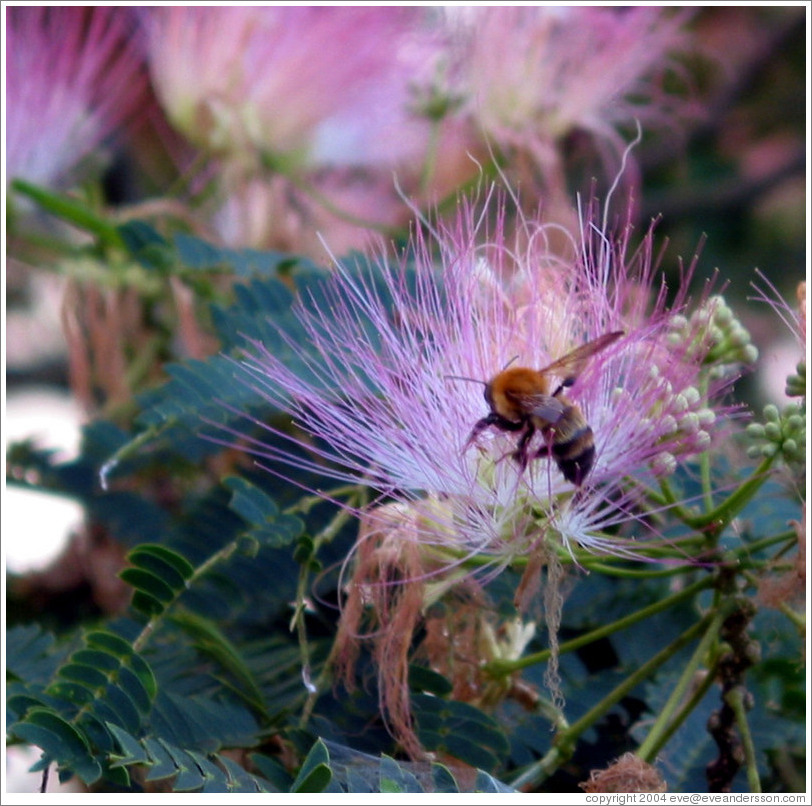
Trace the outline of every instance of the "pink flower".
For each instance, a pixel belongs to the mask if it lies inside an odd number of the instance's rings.
[[[7,8],[6,98],[7,120],[7,176],[49,186],[72,180],[71,173],[85,159],[98,153],[98,149],[129,120],[143,99],[145,88],[141,47],[127,10],[114,7],[21,7]]]
[[[642,546],[607,536],[607,530],[631,518],[620,481],[673,472],[679,462],[709,448],[716,405],[698,392],[702,361],[713,340],[680,338],[671,324],[684,303],[684,289],[678,289],[673,308],[665,307],[665,288],[656,288],[651,231],[631,254],[629,226],[614,241],[585,216],[575,261],[566,263],[548,250],[545,229],[525,221],[524,252],[515,251],[500,223],[490,234],[469,205],[463,205],[454,226],[437,225],[429,241],[416,233],[409,254],[370,273],[339,264],[318,302],[301,299],[295,309],[302,331],[289,345],[308,372],[301,377],[258,343],[244,364],[259,392],[291,414],[308,438],[287,437],[299,448],[307,444],[313,459],[256,441],[251,451],[276,463],[302,467],[335,479],[364,485],[420,511],[425,542],[449,549],[452,556],[486,555],[498,566],[524,554],[549,534],[568,550],[577,544],[594,551],[637,556]],[[596,461],[577,491],[549,458],[533,459],[524,470],[513,460],[518,434],[486,428],[472,446],[465,448],[473,426],[489,412],[480,386],[510,364],[540,369],[593,338],[619,329],[626,335],[595,356],[566,392],[594,430]],[[486,206],[503,218],[504,207],[492,197]],[[537,434],[533,449],[544,447]]]
[[[294,370],[258,342],[240,364],[239,378],[293,417],[304,437],[273,430],[274,442],[248,439],[248,449],[284,477],[286,466],[372,489],[380,498],[359,512],[359,536],[346,570],[342,613],[332,658],[337,676],[351,687],[360,637],[371,638],[378,671],[382,713],[394,735],[414,758],[422,754],[411,715],[407,679],[414,634],[432,603],[444,597],[453,608],[508,564],[525,569],[514,599],[522,609],[534,594],[546,563],[545,615],[554,650],[560,616],[562,559],[580,547],[593,553],[645,560],[649,526],[636,520],[636,484],[670,472],[707,449],[720,406],[713,396],[726,380],[710,381],[706,360],[716,344],[709,296],[700,301],[706,324],[683,335],[685,287],[675,289],[675,301],[667,307],[664,286],[656,287],[651,230],[632,252],[628,225],[616,237],[587,211],[569,260],[550,250],[550,229],[525,219],[515,242],[506,237],[504,203],[491,193],[478,214],[473,204],[461,204],[455,224],[424,224],[399,260],[385,258],[373,269],[340,264],[311,297],[300,298],[293,309],[300,328],[296,333],[279,330],[299,368]],[[470,445],[471,428],[490,412],[481,387],[509,364],[540,369],[596,337],[619,330],[625,333],[592,357],[565,392],[594,431],[595,463],[576,487],[548,455],[535,458],[536,451],[550,447],[543,434],[531,442],[527,467],[514,460],[519,433],[486,427]],[[555,651],[546,673],[554,701],[560,700]]]
[[[395,128],[383,113],[379,100],[405,99],[408,74],[401,61],[416,10],[386,7],[309,7],[299,6],[185,7],[154,8],[144,17],[149,33],[150,68],[156,91],[172,123],[195,144],[217,154],[284,165],[311,164],[347,159],[347,153],[362,163],[371,159],[388,159],[413,150],[411,134]],[[365,137],[347,121],[348,112],[363,112],[362,122],[373,131]],[[384,110],[405,118],[405,109],[392,110]],[[341,154],[336,156],[334,141],[339,143]]]
[[[687,109],[685,102],[667,94],[662,85],[663,78],[677,67],[672,55],[686,46],[682,28],[686,14],[655,7],[618,8],[578,6],[488,6],[459,10],[450,18],[456,25],[456,56],[451,74],[452,91],[466,99],[463,109],[500,148],[519,148],[530,153],[542,167],[551,168],[557,161],[562,138],[577,132],[589,132],[604,159],[615,162],[626,146],[615,126],[631,126],[636,118],[648,129],[672,124],[675,111]]]
[[[385,177],[378,172],[333,169],[318,172],[311,178],[311,193],[303,192],[284,176],[278,175],[247,178],[236,183],[213,215],[213,227],[225,244],[236,246],[285,250],[310,256],[321,261],[324,257],[324,239],[339,255],[367,247],[371,238],[369,230],[405,227],[408,210],[396,195],[390,176]]]

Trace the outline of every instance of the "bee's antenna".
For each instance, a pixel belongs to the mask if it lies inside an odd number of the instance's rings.
[[[504,365],[503,370],[503,371],[508,368],[511,364],[518,360],[519,356],[515,355]]]
[[[479,379],[476,379],[463,376],[453,375],[444,375],[443,377],[446,379],[462,380],[463,381],[477,383],[486,386],[487,384],[486,382]]]

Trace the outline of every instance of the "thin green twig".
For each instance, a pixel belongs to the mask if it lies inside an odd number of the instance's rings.
[[[714,579],[709,576],[703,578],[672,595],[613,622],[558,645],[560,654],[576,650],[597,640],[622,630],[692,597],[701,591],[713,585]],[[493,661],[485,667],[486,671],[498,677],[504,676],[533,665],[547,661],[551,654],[550,648],[518,659]]]
[[[662,732],[656,748],[650,753],[651,759],[655,759],[661,748],[665,746],[674,734],[702,700],[715,681],[718,666],[716,658],[712,661],[699,684],[694,687],[693,691],[685,702]]]
[[[554,739],[553,746],[543,758],[527,767],[520,775],[513,779],[511,785],[517,788],[536,786],[553,772],[572,755],[576,741],[581,734],[603,716],[618,702],[665,663],[706,628],[711,619],[706,615],[634,672],[584,715],[565,730],[558,733]]]
[[[296,629],[302,666],[302,674],[308,694],[300,719],[300,727],[304,728],[308,722],[320,691],[323,689],[328,673],[327,669],[323,669],[317,680],[313,682],[310,677],[310,652],[305,617],[307,588],[310,580],[310,558],[301,564],[297,586],[295,611],[291,620],[291,630]],[[351,510],[341,508],[322,531],[314,538],[311,557],[315,557],[321,546],[330,541],[353,516]]]
[[[637,755],[643,760],[651,763],[654,759],[667,738],[673,731],[671,726],[672,718],[679,706],[684,700],[694,681],[694,676],[700,666],[704,662],[713,643],[718,640],[719,630],[727,614],[725,607],[714,613],[705,634],[684,669],[677,684],[659,714],[646,738],[637,750]]]
[[[748,784],[752,793],[761,793],[761,785],[758,772],[755,747],[746,714],[745,691],[743,687],[737,686],[727,693],[725,700],[735,714],[737,727],[741,738],[745,759]]]

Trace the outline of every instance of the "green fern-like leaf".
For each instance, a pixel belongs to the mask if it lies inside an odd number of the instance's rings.
[[[21,680],[28,686],[40,684],[44,686],[53,676],[70,650],[70,646],[58,645],[53,635],[47,632],[37,625],[17,625],[6,632],[5,659],[7,681]]]
[[[231,690],[262,715],[267,715],[266,706],[263,693],[237,647],[232,643],[214,622],[202,616],[186,611],[182,611],[173,615],[172,621],[181,627],[185,633],[191,637],[197,649],[212,658],[226,670],[234,682],[223,681]]]
[[[254,353],[258,343],[304,379],[318,386],[323,382],[312,370],[307,357],[308,344],[312,341],[293,312],[294,295],[289,287],[275,276],[263,276],[235,286],[235,301],[228,305],[220,303],[212,306],[212,321],[221,343],[222,354],[206,359],[170,364],[165,368],[169,378],[165,385],[137,396],[142,411],[135,421],[138,433],[112,456],[110,464],[114,466],[150,453],[156,456],[170,449],[188,461],[196,462],[216,449],[217,440],[228,442],[231,434],[243,434],[252,431],[255,424],[278,414],[278,406],[262,388],[262,378],[248,371],[239,361],[246,351]],[[331,311],[330,275],[303,261],[291,276],[302,299],[324,311]],[[359,258],[354,270],[369,289],[385,303],[391,296],[372,265]],[[234,257],[213,247],[202,250],[211,253],[207,259],[195,258],[204,266]],[[374,344],[378,338],[377,325],[371,321],[361,325],[364,338]],[[200,438],[206,432],[210,438]]]
[[[303,525],[299,518],[288,515],[281,515],[274,501],[263,491],[245,479],[238,477],[228,477],[222,484],[233,493],[229,506],[248,523],[252,526],[248,534],[262,545],[279,547],[288,545],[302,533]]]
[[[9,732],[24,741],[42,748],[47,757],[57,763],[61,770],[76,773],[86,785],[94,783],[102,776],[102,766],[94,756],[90,743],[82,731],[51,709],[36,706],[27,712],[24,720],[10,726]]]
[[[217,271],[240,277],[287,275],[297,265],[312,265],[309,259],[280,252],[251,249],[235,249],[219,246],[187,233],[176,233],[172,238],[179,260],[183,266],[196,271]]]
[[[57,763],[62,775],[77,774],[87,785],[104,777],[120,785],[127,785],[124,771],[111,772],[104,762],[104,754],[112,747],[113,739],[106,724],[114,724],[127,731],[138,732],[150,713],[157,690],[157,685],[149,665],[132,647],[130,643],[115,633],[104,630],[94,630],[85,634],[81,648],[74,651],[57,669],[48,687],[32,687],[28,696],[18,688],[14,693],[13,711],[20,717],[9,730],[10,735],[43,748],[46,758]]]
[[[462,792],[454,775],[449,767],[435,763],[401,761],[384,754],[377,756],[363,753],[333,741],[319,739],[327,752],[327,760],[319,748],[319,758],[331,768],[333,785],[338,787],[338,791],[354,793],[384,792],[389,793]],[[509,792],[514,790],[478,769],[474,791]]]
[[[207,754],[195,750],[183,749],[163,739],[149,737],[140,740],[115,725],[107,725],[116,740],[116,749],[109,754],[110,768],[144,767],[146,771],[145,777],[149,782],[171,779],[171,790],[177,792],[227,793],[232,792],[269,792],[277,790],[271,782],[248,772],[233,761],[216,753]]]
[[[162,689],[156,698],[150,720],[154,734],[176,746],[189,750],[200,750],[206,752],[217,752],[225,748],[252,747],[259,743],[261,730],[251,711],[234,697],[214,696],[209,692],[192,695],[181,695]]]
[[[393,759],[384,755],[380,761],[379,772],[380,778],[379,791],[383,793],[421,793],[425,791],[415,775],[400,765]]]
[[[125,246],[133,258],[140,264],[148,269],[154,269],[168,272],[175,262],[170,243],[163,238],[154,227],[146,222],[138,220],[134,220],[118,226],[118,231]]]
[[[133,600],[133,607],[149,617],[158,616],[186,590],[187,583],[194,573],[194,568],[182,555],[163,546],[152,544],[141,544],[129,553],[126,558],[132,565],[119,573],[119,577],[135,589]]]
[[[333,775],[330,765],[330,755],[324,742],[317,740],[306,757],[296,778],[291,787],[291,792],[302,793],[316,793],[334,791],[342,791],[333,782]]]
[[[414,712],[418,727],[418,737],[426,749],[445,753],[471,766],[485,770],[491,770],[497,767],[501,760],[509,751],[509,743],[495,720],[470,704],[417,693],[412,699]]]

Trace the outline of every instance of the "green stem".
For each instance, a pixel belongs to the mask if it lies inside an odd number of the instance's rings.
[[[291,622],[291,631],[296,628],[300,652],[303,676],[308,693],[303,709],[299,724],[302,729],[306,727],[319,694],[325,684],[327,669],[323,669],[315,683],[310,680],[310,649],[307,636],[306,621],[304,617],[307,588],[310,578],[310,557],[301,563],[296,595],[296,606]],[[320,547],[325,543],[330,541],[353,515],[348,509],[340,509],[320,533],[314,538],[311,557],[315,557]]]
[[[681,522],[692,529],[696,528],[696,524],[701,519],[696,516],[690,514],[683,506],[678,503],[679,500],[672,489],[668,479],[664,478],[660,480],[661,496],[652,490],[648,494],[649,498],[659,505],[668,508],[668,512],[674,516]]]
[[[696,519],[693,527],[699,530],[712,526],[714,534],[718,535],[750,501],[769,477],[768,472],[777,454],[765,458],[751,476],[713,510]]]
[[[115,247],[124,248],[124,243],[117,227],[94,213],[84,205],[68,197],[62,196],[19,179],[11,182],[11,189],[32,199],[44,209],[62,219],[95,235],[102,242]]]
[[[679,705],[685,698],[693,682],[695,674],[706,657],[712,645],[718,638],[720,627],[726,616],[725,608],[714,614],[706,632],[683,671],[677,684],[645,739],[636,752],[641,759],[651,763],[659,750],[673,731],[671,720]]]
[[[555,548],[560,561],[565,564],[573,564],[580,568],[593,569],[619,576],[656,577],[684,573],[686,569],[685,564],[673,569],[659,569],[655,571],[648,571],[627,569],[627,573],[610,570],[609,564],[614,558],[619,562],[625,562],[629,558],[604,556],[597,560],[595,554],[583,549],[562,546]],[[450,558],[458,563],[461,568],[480,568],[494,565],[497,560],[494,556],[483,553],[474,555],[464,549],[446,546],[426,546],[425,551],[442,561]],[[686,560],[687,554],[678,552],[677,548],[687,552],[692,546],[701,547],[706,543],[702,537],[693,536],[671,541],[666,545],[647,544],[646,551],[649,559],[656,560],[660,558]],[[525,568],[530,560],[526,554],[511,558],[510,565],[514,570]],[[611,539],[612,536],[596,532],[596,536]]]
[[[706,450],[701,453],[699,459],[700,467],[701,483],[706,511],[714,510],[712,477],[711,468],[711,452]],[[707,370],[701,375],[699,383],[701,400],[707,401],[708,397],[708,388],[709,380]]]
[[[99,471],[99,482],[102,490],[107,491],[109,487],[109,476],[123,460],[140,453],[144,445],[157,438],[163,430],[174,423],[170,417],[164,424],[151,426],[120,447],[102,466]]]
[[[652,561],[674,559],[689,561],[692,549],[705,548],[705,541],[701,536],[691,535],[667,541],[654,541],[638,544],[640,551],[644,550],[647,558]],[[589,567],[596,562],[603,563],[628,562],[629,558],[616,555],[598,555],[585,549],[574,548],[571,552],[570,547],[562,545],[556,549],[562,562],[569,562],[581,567]],[[598,532],[594,536],[611,540],[613,536]]]
[[[691,515],[683,508],[677,504],[678,500],[666,479],[660,482],[662,497],[651,491],[648,497],[669,507],[669,511],[688,527],[699,532],[706,532],[712,526],[712,537],[718,536],[724,529],[754,496],[769,477],[768,472],[777,454],[765,458],[747,480],[738,487],[723,501],[713,508],[711,499],[707,492],[710,488],[710,479],[705,477],[709,472],[709,465],[702,465],[703,488],[706,492],[706,503],[709,507],[707,511],[701,515]]]
[[[307,514],[313,506],[327,502],[330,499],[336,499],[346,495],[357,494],[361,488],[357,484],[353,483],[337,487],[326,491],[322,494],[316,494],[302,497],[294,504],[288,507],[284,510],[284,514]]]
[[[239,539],[232,541],[206,559],[202,564],[195,568],[192,574],[186,582],[185,590],[192,587],[197,581],[217,564],[226,560],[237,550]],[[151,618],[133,642],[133,648],[134,652],[140,652],[148,640],[154,629],[156,624],[165,618],[170,609],[177,601],[181,591],[162,611]]]
[[[680,565],[669,568],[652,570],[641,570],[625,568],[617,568],[607,564],[599,562],[584,564],[588,571],[594,571],[608,576],[643,579],[667,577],[686,573],[686,565]]]
[[[806,629],[806,613],[798,613],[785,603],[781,603],[779,606],[780,611],[793,623],[801,635],[805,635]]]
[[[704,451],[699,458],[701,483],[706,511],[711,511],[714,507],[710,458],[710,451]]]
[[[650,754],[652,759],[656,758],[659,751],[670,739],[677,730],[694,710],[714,683],[716,678],[717,664],[715,660],[710,666],[700,684],[696,687],[691,695],[661,734],[657,747]]]
[[[736,556],[746,556],[762,549],[779,543],[786,542],[790,544],[787,547],[782,549],[776,557],[782,554],[797,542],[797,533],[793,530],[788,530],[781,533],[743,544],[742,546],[730,552]]]
[[[742,686],[736,686],[726,696],[727,703],[734,712],[744,752],[746,765],[748,784],[752,793],[758,793],[762,791],[758,773],[755,748],[752,736],[746,716],[745,692]]]
[[[420,182],[420,186],[421,194],[426,194],[430,186],[435,171],[440,129],[440,120],[432,120],[430,124],[429,133],[429,138],[426,150],[426,156],[421,173]]]
[[[583,716],[565,730],[556,735],[553,746],[543,758],[528,767],[510,783],[516,788],[537,785],[552,773],[562,763],[571,757],[577,738],[588,728],[603,716],[618,702],[637,686],[651,675],[705,629],[710,619],[707,615],[692,626],[666,647],[639,668]]]
[[[184,173],[178,176],[166,190],[164,196],[168,198],[178,198],[190,191],[193,182],[199,172],[212,158],[212,154],[205,150],[201,150],[196,155]]]
[[[569,731],[572,737],[577,737],[607,712],[614,705],[665,663],[704,630],[709,618],[704,617],[679,636],[672,642],[634,672],[599,703],[591,709],[577,721],[570,726]],[[716,632],[709,628],[706,634],[715,636]]]
[[[678,592],[616,621],[598,628],[559,645],[559,654],[573,651],[661,612],[713,585],[715,580],[709,576],[701,579]],[[497,677],[506,676],[514,672],[545,661],[550,657],[551,649],[546,649],[515,660],[503,660],[493,661],[485,666],[486,671]]]

